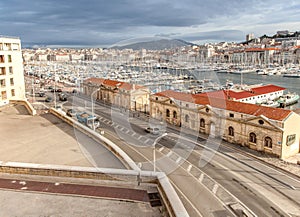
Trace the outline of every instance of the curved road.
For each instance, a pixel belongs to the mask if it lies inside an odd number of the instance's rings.
[[[251,156],[246,155],[230,146],[222,143],[216,153],[209,148],[219,145],[213,140],[207,140],[200,138],[196,138],[190,135],[178,136],[180,132],[176,129],[163,125],[163,129],[168,135],[159,140],[155,150],[157,158],[156,165],[158,170],[166,172],[174,187],[177,191],[190,215],[191,216],[238,216],[244,214],[244,216],[300,216],[300,179],[287,173],[284,173],[260,162]],[[148,123],[140,119],[130,117],[126,111],[111,110],[109,106],[99,102],[94,105],[94,112],[100,117],[101,125],[104,130],[106,136],[121,147],[136,163],[141,162],[143,170],[153,170],[153,143],[157,136],[146,134],[144,130]],[[74,97],[72,104],[76,109],[91,111],[91,103],[89,98]],[[206,158],[211,155],[212,159]]]

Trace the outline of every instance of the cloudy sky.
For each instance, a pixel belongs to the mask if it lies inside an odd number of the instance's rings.
[[[177,38],[197,43],[227,41],[243,41],[247,33],[253,33],[257,36],[274,34],[279,30],[286,30],[295,31],[300,30],[300,0],[294,0],[285,1],[280,0],[165,0],[9,0],[0,2],[0,23],[1,35],[16,36],[20,37],[24,46],[33,45],[88,46],[109,46],[124,40],[155,36]]]

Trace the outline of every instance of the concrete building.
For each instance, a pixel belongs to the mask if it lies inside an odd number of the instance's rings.
[[[9,103],[9,100],[25,100],[25,87],[23,71],[23,62],[21,50],[21,42],[19,38],[13,37],[0,36],[0,106],[4,105]]]
[[[231,143],[237,144],[248,147],[255,150],[272,154],[284,159],[299,153],[300,121],[300,116],[292,111],[276,108],[272,108],[245,103],[227,100],[225,96],[223,98],[215,98],[209,95],[205,96],[197,94],[187,94],[169,90],[164,92],[156,93],[150,97],[150,114],[153,118],[166,120],[168,123],[187,128],[194,131],[212,136],[221,138]]]
[[[149,111],[149,100],[150,92],[148,88],[140,85],[132,84],[115,80],[104,79],[100,78],[88,78],[83,83],[83,88],[84,94],[94,97],[96,99],[102,100],[106,103],[110,104],[133,111],[138,111],[148,113]]]
[[[254,39],[254,33],[251,33],[246,35],[246,40],[247,42],[253,39]]]

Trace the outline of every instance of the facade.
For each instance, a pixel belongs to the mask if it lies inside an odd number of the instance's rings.
[[[300,121],[300,116],[291,111],[282,109],[265,107],[252,104],[245,103],[227,100],[226,98],[215,98],[209,95],[189,94],[168,90],[163,92],[157,93],[150,97],[150,113],[151,117],[164,120],[171,124],[190,129],[197,132],[220,138],[231,143],[242,145],[258,151],[269,153],[277,156],[283,159],[299,153]]]
[[[21,50],[21,42],[19,38],[8,37],[0,36],[0,106],[4,105],[9,103],[9,100],[25,100],[25,86],[23,70],[23,62]]]
[[[104,79],[100,78],[88,78],[83,83],[83,90],[84,94],[94,97],[96,99],[102,100],[105,103],[111,104],[118,107],[133,111],[136,111],[148,113],[149,111],[149,100],[150,92],[148,88],[143,86],[128,83],[115,80]]]

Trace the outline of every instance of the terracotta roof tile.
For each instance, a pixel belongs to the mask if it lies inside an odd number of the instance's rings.
[[[114,80],[99,78],[89,78],[84,81],[86,83],[90,82],[96,84],[112,87],[118,87],[119,89],[130,90],[139,89],[144,88],[144,86],[133,84],[132,84],[125,82]]]
[[[251,104],[234,101],[226,100],[223,94],[224,98],[221,97],[221,94],[214,98],[214,94],[206,93],[206,95],[202,94],[190,94],[177,92],[170,90],[164,92],[156,93],[155,96],[162,96],[176,99],[181,101],[190,102],[201,105],[209,105],[216,108],[226,109],[227,110],[245,114],[257,116],[263,115],[269,119],[281,121],[288,117],[292,112],[292,111],[279,108],[273,108]]]

